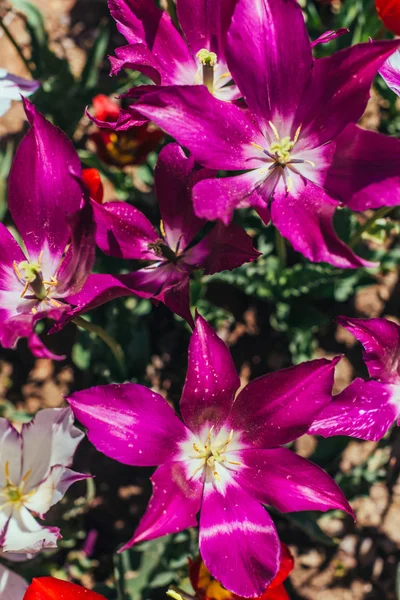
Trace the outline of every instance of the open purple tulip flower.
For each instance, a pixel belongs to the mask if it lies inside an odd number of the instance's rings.
[[[126,93],[124,97],[138,97],[150,89],[155,89],[159,86],[178,85],[205,85],[220,100],[231,101],[241,96],[233,82],[226,63],[225,54],[226,35],[235,4],[237,0],[177,0],[177,14],[182,34],[176,27],[167,13],[159,9],[152,0],[109,0],[109,8],[120,32],[128,40],[128,45],[116,49],[116,57],[110,57],[112,75],[119,73],[123,67],[141,72],[152,80],[156,86],[139,86]],[[148,120],[131,108],[122,111],[118,121],[114,124],[100,121],[91,117],[101,127],[123,130]]]
[[[188,370],[180,405],[183,422],[160,395],[141,385],[129,384],[100,386],[75,393],[68,399],[74,413],[87,429],[89,438],[99,451],[125,464],[141,466],[159,466],[152,477],[153,494],[146,512],[127,548],[138,542],[177,532],[197,524],[196,514],[200,512],[200,550],[207,568],[227,588],[240,596],[249,597],[262,594],[280,567],[280,543],[272,520],[261,504],[271,505],[283,512],[340,509],[352,514],[352,510],[338,486],[321,468],[281,446],[304,434],[321,409],[330,403],[335,361],[319,359],[260,377],[238,392],[240,381],[228,349],[202,317],[198,316],[190,344]]]
[[[206,222],[194,215],[191,194],[194,183],[211,174],[208,170],[196,168],[193,158],[186,156],[178,144],[170,144],[161,151],[155,171],[155,185],[161,216],[160,232],[156,231],[148,219],[136,208],[123,202],[109,202],[102,205],[93,202],[93,211],[96,224],[96,240],[98,245],[106,254],[120,258],[142,260],[147,262],[146,266],[130,274],[122,276],[125,284],[137,295],[149,297],[164,303],[174,312],[193,324],[193,320],[190,310],[189,288],[191,272],[201,268],[208,274],[234,268],[257,258],[259,254],[254,248],[250,236],[240,227],[234,224],[227,227],[219,223],[196,244],[194,239]],[[81,309],[69,312],[69,317]],[[85,290],[91,286],[90,278]]]
[[[371,264],[355,255],[335,234],[332,217],[341,203],[356,211],[400,204],[400,141],[378,133],[366,131],[355,125],[366,107],[372,82],[378,70],[400,44],[398,40],[359,44],[322,59],[313,59],[311,46],[300,5],[296,0],[238,0],[227,36],[226,56],[228,68],[248,107],[245,111],[235,104],[222,102],[211,95],[205,87],[168,86],[142,96],[134,108],[161,127],[189,150],[199,163],[211,169],[229,171],[229,177],[201,180],[193,190],[195,213],[200,217],[229,223],[235,208],[254,205],[266,223],[270,219],[284,237],[309,260],[326,262],[341,268],[353,268]]]
[[[383,318],[365,319],[356,319],[344,317],[340,317],[337,322],[354,335],[362,344],[365,350],[364,359],[371,379],[367,381],[357,378],[342,392],[334,398],[333,402],[322,410],[310,428],[309,433],[329,437],[337,435],[344,435],[366,440],[378,441],[383,437],[396,420],[400,418],[400,327],[395,323]]]
[[[384,80],[389,88],[399,96],[400,96],[400,50],[396,50],[387,60],[384,64],[379,71],[380,75]]]

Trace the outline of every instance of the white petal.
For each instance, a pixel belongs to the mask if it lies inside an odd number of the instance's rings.
[[[1,418],[0,421],[0,489],[6,484],[6,466],[7,464],[10,479],[13,484],[19,484],[21,475],[22,445],[22,439],[19,434],[7,419]]]
[[[27,509],[23,507],[19,510],[14,510],[9,521],[4,537],[3,544],[3,551],[5,554],[9,553],[36,553],[44,549],[57,547],[57,541],[60,537],[60,533],[58,528],[43,527],[38,523]]]
[[[1,98],[0,99],[0,117],[2,116],[10,109],[11,105],[11,101],[7,99]]]
[[[1,600],[22,600],[25,592],[28,586],[27,582],[21,577],[7,568],[0,564],[0,596]]]
[[[50,508],[52,506],[61,500],[70,486],[77,481],[87,478],[88,476],[83,474],[77,473],[67,468],[60,466],[56,466],[51,471],[49,475],[37,489],[25,504],[28,509],[42,516],[46,514]]]

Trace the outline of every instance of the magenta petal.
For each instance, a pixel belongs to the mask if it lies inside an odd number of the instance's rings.
[[[339,435],[344,435],[365,440],[380,441],[395,421],[400,412],[400,387],[396,385],[383,383],[375,381],[367,381],[357,378],[342,392],[334,398],[332,402],[322,410],[312,425],[308,433],[328,437]]]
[[[168,285],[168,279],[157,295],[154,296],[154,300],[162,302],[174,313],[186,320],[191,327],[194,328],[194,321],[190,309],[190,280],[188,276],[184,276],[179,282]]]
[[[268,121],[272,121],[283,136],[290,135],[297,108],[310,75],[313,63],[310,43],[301,8],[296,0],[238,0],[228,35],[227,59],[230,71],[249,107],[263,125],[263,131],[270,131]]]
[[[337,322],[355,336],[358,341],[363,345],[365,351],[363,355],[363,359],[366,364],[371,377],[377,378],[389,383],[400,383],[400,327],[395,323],[384,318],[364,319],[358,319],[341,316],[337,320]]]
[[[347,34],[350,30],[346,28],[339,28],[337,31],[331,30],[325,32],[315,40],[311,42],[311,46],[312,48],[319,44],[323,44],[328,43],[341,36]]]
[[[195,166],[193,158],[187,158],[181,147],[177,144],[169,144],[160,152],[158,162],[155,169],[155,188],[167,241],[170,248],[183,250],[188,246],[205,222],[194,215],[191,194],[191,189],[195,174]]]
[[[249,383],[239,394],[233,406],[230,422],[233,428],[244,432],[244,441],[259,447],[269,448],[288,443],[307,432],[317,415],[331,400],[335,366],[339,358],[330,361],[325,359],[320,359],[307,362],[263,376]]]
[[[211,274],[226,270],[231,270],[241,265],[246,262],[252,262],[258,258],[260,254],[253,246],[252,238],[245,232],[243,228],[233,223],[227,227],[220,223],[217,223],[209,234],[198,244],[194,246],[185,253],[185,262],[204,269],[205,274]]]
[[[271,205],[271,220],[283,236],[290,241],[296,251],[300,252],[312,262],[325,262],[340,268],[356,268],[361,266],[372,267],[377,265],[359,257],[337,236],[333,226],[333,219],[335,211],[339,204],[329,196],[322,188],[307,180],[303,181],[297,175],[294,188],[289,193],[280,185],[274,195]]]
[[[92,203],[94,218],[96,225],[96,243],[104,253],[118,258],[152,260],[158,259],[154,251],[149,249],[149,245],[157,241],[159,236],[148,219],[136,208],[124,202],[109,202],[101,205],[93,201]]]
[[[395,93],[400,97],[400,50],[396,50],[387,60],[384,64],[379,71],[380,75],[385,81],[388,87]]]
[[[218,490],[214,486],[210,485],[205,488],[200,516],[200,531],[199,542],[201,555],[211,574],[229,590],[241,597],[253,597],[262,595],[279,570],[281,550],[280,543],[273,521],[264,508],[237,485],[228,485],[223,493]]]
[[[97,449],[113,459],[126,464],[140,466],[155,466],[171,458],[176,450],[178,442],[186,437],[186,428],[164,398],[142,385],[125,383],[121,385],[107,385],[94,387],[73,394],[67,399],[76,417],[87,429],[89,439]]]
[[[396,206],[400,204],[400,143],[397,139],[375,132],[364,130],[355,125],[349,125],[335,140],[336,148],[331,167],[328,171],[325,186],[330,193],[336,196],[352,210],[359,211],[386,206]]]
[[[306,142],[308,147],[317,147],[333,139],[350,123],[355,123],[361,118],[370,96],[370,88],[378,70],[400,44],[398,41],[375,41],[371,43],[358,44],[335,53],[328,57],[315,60],[311,78],[299,105],[296,123],[302,124],[302,137]]]
[[[268,450],[247,450],[241,451],[241,459],[245,468],[238,469],[236,479],[239,485],[261,503],[273,506],[282,512],[289,512],[314,510],[325,511],[335,509],[344,510],[353,516],[353,512],[343,493],[333,479],[322,469],[310,461],[285,448],[277,448]]]
[[[131,541],[123,547],[122,551],[139,542],[179,532],[189,527],[197,526],[197,514],[200,508],[202,495],[202,484],[199,480],[187,479],[184,463],[169,461],[159,467],[151,478],[153,486],[153,494],[146,511]]]
[[[180,405],[182,416],[187,426],[196,431],[207,421],[217,428],[225,419],[230,411],[236,390],[241,384],[229,350],[225,344],[203,318],[198,315],[196,319],[196,326],[189,344],[188,369]]]
[[[188,148],[195,159],[201,164],[212,169],[241,170],[261,166],[260,152],[251,146],[252,142],[260,144],[264,143],[264,139],[247,112],[230,103],[218,100],[210,94],[205,86],[174,86],[161,89],[157,92],[145,94],[134,108],[153,121],[178,141],[182,145]]]
[[[33,355],[38,358],[43,358],[60,361],[64,360],[66,357],[66,355],[57,355],[50,351],[45,345],[37,334],[32,331],[28,337],[28,346]]]
[[[115,49],[116,57],[109,56],[109,58],[111,65],[111,75],[116,75],[123,69],[128,69],[138,71],[144,74],[158,85],[161,83],[161,74],[162,68],[157,59],[145,45],[140,43],[136,43]]]
[[[81,172],[80,161],[72,143],[63,132],[46,120],[28,101],[24,99],[25,109],[31,128],[18,147],[9,176],[9,209],[27,248],[31,260],[37,260],[41,252],[48,246],[53,268],[49,267],[49,272],[55,272],[67,244],[70,234],[66,219],[70,215],[79,210],[82,193],[78,182]]]

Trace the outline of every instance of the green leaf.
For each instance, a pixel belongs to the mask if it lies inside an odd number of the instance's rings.
[[[94,89],[98,83],[100,73],[100,69],[106,53],[109,39],[109,28],[108,23],[105,23],[99,30],[98,34],[90,51],[88,54],[87,60],[84,68],[82,72],[80,84],[82,90]]]

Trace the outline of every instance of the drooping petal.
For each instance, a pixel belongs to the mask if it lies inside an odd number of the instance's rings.
[[[400,143],[397,139],[375,132],[364,130],[355,125],[350,125],[335,139],[336,151],[333,157],[331,168],[328,170],[325,185],[326,189],[354,211],[362,211],[383,206],[396,206],[400,204]]]
[[[3,537],[2,544],[2,550],[6,553],[26,553],[35,554],[44,549],[49,549],[56,548],[58,539],[61,537],[60,530],[54,527],[42,527],[25,507],[20,508],[22,509],[13,510]]]
[[[50,508],[61,500],[71,485],[75,482],[86,479],[90,476],[84,474],[78,473],[62,466],[54,466],[51,470],[47,478],[36,488],[32,492],[32,494],[25,504],[26,508],[43,518]]]
[[[54,274],[67,244],[70,232],[66,222],[66,217],[79,210],[82,193],[77,180],[81,174],[81,168],[79,158],[71,142],[64,133],[44,118],[26,99],[25,109],[31,128],[22,141],[17,150],[10,173],[8,198],[10,211],[27,248],[31,261],[37,261],[42,251],[45,251],[42,262],[47,264],[47,268]]]
[[[324,511],[338,509],[354,514],[343,493],[333,479],[322,469],[310,461],[285,448],[276,448],[268,450],[251,449],[241,451],[241,458],[244,466],[235,472],[237,483],[250,495],[261,503],[273,506],[282,512],[289,512],[315,510]]]
[[[173,24],[168,14],[156,7],[155,3],[149,0],[109,0],[109,6],[111,14],[117,23],[117,27],[130,44],[144,44],[157,59],[167,80],[164,84],[186,82],[186,71],[192,67],[196,71],[195,63],[185,42]]]
[[[53,600],[57,599],[70,600],[106,600],[103,596],[97,593],[72,583],[51,577],[42,577],[38,578],[34,578],[25,595],[22,600]],[[18,599],[13,597],[12,600],[16,600]]]
[[[324,359],[310,361],[257,378],[248,384],[239,394],[235,401],[230,419],[231,426],[236,430],[243,431],[243,441],[262,448],[269,448],[288,443],[307,432],[312,423],[321,410],[331,401],[335,365],[340,358],[331,361]]]
[[[380,67],[379,73],[386,83],[389,88],[400,97],[400,50],[398,50],[389,57],[381,68]]]
[[[141,385],[127,383],[120,385],[108,385],[95,387],[74,393],[68,400],[77,418],[87,429],[88,437],[96,448],[108,456],[125,464],[140,466],[157,466],[173,456],[177,444],[186,434],[186,428],[162,396]]]
[[[339,203],[332,198],[320,187],[311,182],[297,177],[293,187],[288,193],[282,184],[277,187],[270,207],[272,221],[283,236],[290,241],[296,251],[300,252],[312,262],[325,262],[340,268],[357,268],[361,266],[372,267],[377,265],[359,257],[336,235],[333,224],[333,217]]]
[[[279,569],[281,553],[280,542],[273,521],[262,506],[237,485],[229,485],[224,495],[212,485],[206,486],[201,509],[199,542],[201,555],[209,571],[227,589],[242,597],[260,596],[275,577]]]
[[[234,395],[240,384],[240,380],[235,367],[229,350],[225,344],[203,318],[199,314],[196,319],[196,326],[189,345],[188,368],[180,405],[182,415],[185,422],[189,428],[195,431],[202,427],[207,421],[217,429],[223,422],[229,413],[232,406]]]
[[[297,108],[310,75],[313,64],[311,47],[301,8],[296,0],[287,0],[280,2],[273,0],[238,0],[228,35],[227,57],[229,69],[245,100],[250,109],[257,117],[258,121],[264,132],[270,131],[269,120],[273,123],[282,136],[291,135]],[[290,23],[290,34],[287,30]]]
[[[0,597],[4,600],[22,600],[24,594],[29,584],[21,577],[12,571],[8,569],[4,566],[0,564]]]
[[[328,437],[339,435],[344,435],[360,439],[378,441],[385,435],[400,413],[400,386],[373,381],[367,381],[357,378],[342,392],[333,399],[332,403],[324,408],[313,423],[308,433]]]
[[[335,30],[330,30],[325,32],[310,44],[313,49],[316,45],[328,43],[341,36],[347,34],[350,30],[346,28],[339,28],[338,30],[334,31]]]
[[[311,78],[300,101],[296,121],[297,126],[302,125],[301,138],[298,143],[299,147],[317,147],[333,139],[351,123],[355,123],[361,118],[370,96],[370,89],[374,78],[385,61],[396,49],[399,45],[400,41],[375,41],[371,43],[358,44],[335,53],[331,56],[315,60]]]
[[[138,71],[150,78],[156,85],[160,85],[162,78],[163,69],[156,56],[142,43],[135,43],[115,49],[116,57],[110,57],[111,69],[111,75],[117,75],[123,69],[128,69]],[[94,119],[92,120],[98,124],[100,123]]]
[[[72,463],[74,454],[79,444],[84,437],[84,433],[74,426],[74,416],[72,410],[68,407],[59,409],[51,408],[40,410],[31,422],[23,425],[21,434],[23,441],[22,475],[29,473],[25,489],[29,492],[34,489],[49,476],[51,469],[55,466],[69,467]]]
[[[252,238],[245,232],[243,228],[233,223],[226,227],[221,223],[217,223],[209,234],[198,244],[194,246],[185,253],[185,262],[204,269],[205,274],[211,274],[226,270],[231,270],[241,265],[246,262],[251,262],[257,259],[261,254],[253,247]]]
[[[160,152],[158,161],[155,171],[155,187],[163,224],[165,231],[165,236],[169,246],[174,251],[178,248],[183,251],[196,235],[205,222],[194,215],[191,195],[192,181],[195,176],[195,166],[194,159],[186,156],[179,144],[169,144]]]
[[[154,250],[149,249],[149,245],[155,243],[160,237],[149,221],[137,208],[124,202],[108,202],[102,205],[96,203],[92,203],[94,219],[96,224],[96,243],[104,253],[118,258],[133,259],[153,260],[157,259]]]
[[[154,301],[159,301],[163,303],[174,313],[186,320],[191,327],[194,328],[194,321],[190,309],[190,280],[188,276],[185,276],[177,282],[169,284],[168,280],[157,294],[153,298]]]
[[[38,358],[44,358],[52,360],[56,360],[61,361],[66,359],[66,355],[57,355],[49,350],[38,335],[32,331],[28,336],[27,340],[29,348],[33,355]]]
[[[153,121],[173,137],[183,146],[188,148],[197,162],[211,169],[241,170],[255,168],[262,166],[258,151],[250,144],[264,144],[265,140],[247,113],[233,104],[218,100],[209,93],[205,86],[174,86],[162,88],[157,92],[149,93],[142,97],[138,103],[134,105],[136,110]]]
[[[348,330],[363,346],[365,351],[363,355],[363,359],[367,366],[370,376],[391,383],[400,383],[400,327],[395,323],[386,319],[381,318],[367,319],[358,319],[341,316],[336,320],[340,325]]]
[[[158,468],[151,478],[153,486],[153,493],[145,513],[133,537],[121,550],[127,549],[136,543],[179,532],[189,527],[197,526],[197,514],[200,509],[202,494],[202,483],[194,479],[188,479],[183,463],[170,460]]]

